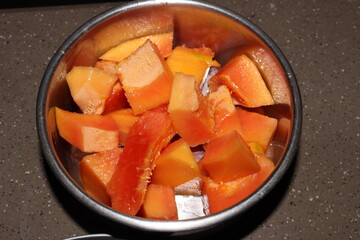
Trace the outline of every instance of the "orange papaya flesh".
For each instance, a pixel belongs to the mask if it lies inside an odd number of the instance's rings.
[[[111,74],[116,74],[117,76],[117,70],[116,68],[117,62],[104,60],[98,60],[95,64],[95,66],[94,67],[104,71]]]
[[[90,114],[101,114],[104,109],[106,100],[110,95],[114,85],[118,79],[117,75],[109,73],[94,67],[75,66],[66,76],[66,80],[69,86],[72,97],[75,102],[79,107],[83,113]]]
[[[159,157],[156,161],[156,165],[151,178],[151,182],[155,184],[167,185],[173,188],[178,186],[188,181],[201,176],[200,170],[194,157],[188,144],[184,140],[180,138],[180,139],[168,145],[161,153]]]
[[[56,107],[55,109],[56,121],[57,128],[61,137],[71,144],[79,149],[84,152],[96,152],[108,150],[115,148],[119,145],[119,135],[118,128],[115,121],[109,116],[97,115],[93,115],[77,113],[66,111]]]
[[[175,198],[175,194],[173,189],[169,186],[165,185],[153,184],[149,184],[146,193],[144,201],[139,213],[139,216],[150,219],[165,220],[178,220],[178,215]]]
[[[119,143],[123,145],[125,144],[125,141],[128,134],[131,128],[139,118],[138,116],[133,115],[133,112],[131,108],[124,108],[126,109],[122,109],[114,111],[113,111],[107,115],[113,118],[116,123],[118,127],[119,133]]]
[[[131,53],[138,49],[140,46],[144,44],[146,40],[149,40],[155,44],[159,50],[163,58],[167,57],[171,54],[172,50],[173,40],[173,32],[171,32],[156,34],[146,36],[134,39],[132,39],[122,43],[111,49],[98,58],[109,61],[119,62],[123,60],[128,57]]]
[[[247,144],[236,130],[231,133],[212,139],[207,145],[204,158],[200,160],[201,164],[206,170],[209,174],[212,179],[219,182],[225,182],[232,181],[238,178],[247,176],[255,173],[259,171],[260,169],[259,165],[256,160],[254,155]]]
[[[206,195],[208,200],[210,213],[213,214],[219,212],[228,208],[240,202],[249,196],[257,190],[266,180],[271,174],[275,168],[274,163],[263,154],[256,154],[256,159],[261,169],[257,173],[241,178],[235,180],[230,182],[218,182],[208,177],[203,179],[203,194]]]
[[[248,107],[258,107],[268,105],[273,105],[274,101],[261,75],[254,62],[245,55],[241,55],[236,57],[232,59],[221,68],[218,73],[213,76],[209,81],[209,86],[217,86],[223,84],[227,86],[241,106]]]
[[[129,103],[133,110],[135,115],[141,114],[150,109],[158,107],[169,102],[172,80],[172,75],[158,49],[153,43],[148,40],[132,54],[117,65],[118,75]]]
[[[110,95],[105,101],[105,104],[104,109],[102,114],[104,115],[116,110],[119,110],[125,108],[129,106],[124,90],[119,82],[116,82],[114,86]]]
[[[106,205],[110,205],[110,199],[106,191],[106,186],[110,180],[115,170],[116,165],[121,156],[122,150],[121,148],[115,148],[110,150],[100,152],[88,155],[82,158],[79,164],[79,175],[82,183],[86,192],[93,197],[93,198]]]
[[[241,125],[243,130],[243,137],[246,142],[255,142],[259,143],[264,152],[266,152],[275,133],[277,126],[278,120],[255,112],[251,112],[237,107],[237,112],[239,116]]]
[[[272,55],[264,48],[260,46],[252,45],[250,46],[246,46],[239,49],[235,54],[239,55],[242,54],[246,54],[257,66],[260,71],[267,86],[273,98],[275,103],[280,104],[290,104],[290,92],[289,87],[287,83],[286,76],[281,66],[273,55]]]
[[[122,156],[118,163],[115,171],[110,181],[107,186],[107,192],[110,197],[112,205],[114,209],[126,214],[133,215],[137,214],[144,200],[146,191],[154,166],[156,158],[160,155],[160,151],[167,145],[175,134],[175,131],[172,126],[171,121],[166,110],[166,106],[162,106],[148,111],[141,115],[137,121],[130,130],[126,139]]]
[[[171,71],[174,75],[178,72],[185,73],[183,74],[191,75],[195,76],[197,85],[198,84],[199,86],[208,68],[214,66],[218,67],[221,65],[215,60],[213,60],[213,55],[214,55],[210,49],[204,47],[195,49],[188,48],[184,46],[177,46],[173,51],[171,55],[168,57],[166,61]]]
[[[212,92],[211,92],[206,96],[211,110],[213,112],[215,124],[215,128],[216,136],[227,134],[234,130],[235,130],[241,134],[243,133],[238,114],[237,114],[235,106],[232,100],[231,93],[225,85],[221,85],[219,88]]]
[[[172,90],[168,110],[174,127],[180,136],[192,147],[208,142],[215,134],[213,117],[208,105],[206,99],[202,94],[201,91],[195,82],[195,77],[181,73],[176,73],[173,80]]]

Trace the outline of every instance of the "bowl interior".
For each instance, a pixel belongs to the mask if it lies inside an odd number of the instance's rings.
[[[78,175],[78,163],[83,154],[66,143],[58,134],[53,113],[50,108],[54,106],[75,112],[77,108],[72,99],[65,78],[66,73],[75,65],[93,65],[98,57],[113,46],[130,38],[139,37],[152,33],[159,33],[164,30],[162,19],[172,17],[174,21],[174,45],[185,45],[189,47],[208,46],[215,52],[216,59],[222,64],[226,63],[234,52],[241,46],[257,44],[269,51],[282,67],[288,80],[287,87],[288,94],[291,98],[289,104],[279,104],[266,108],[267,114],[278,119],[283,118],[289,119],[291,124],[286,128],[287,133],[273,139],[273,158],[278,167],[272,177],[280,178],[294,156],[300,130],[300,99],[294,75],[285,57],[267,35],[246,19],[229,11],[213,5],[198,2],[180,1],[160,2],[151,1],[149,2],[136,2],[111,9],[91,19],[70,36],[59,49],[51,61],[44,75],[43,81],[39,92],[37,113],[39,134],[44,154],[51,168],[60,180],[78,199],[98,212],[120,222],[126,221],[131,226],[149,230],[170,231],[191,230],[197,228],[203,228],[208,224],[213,224],[220,220],[218,216],[205,217],[210,218],[209,222],[202,220],[188,220],[192,221],[204,221],[193,224],[174,224],[166,223],[160,228],[150,221],[142,219],[125,216],[99,204],[95,207],[94,201],[83,192]],[[266,193],[275,185],[278,180],[266,182],[267,187],[260,190],[235,208],[235,210],[219,214],[222,220],[230,218],[249,207],[262,196],[259,192]],[[158,22],[159,28],[151,29],[145,26],[150,22]],[[131,28],[131,36],[127,30]],[[141,225],[136,221],[142,221]]]

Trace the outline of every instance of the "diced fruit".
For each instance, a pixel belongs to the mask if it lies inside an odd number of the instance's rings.
[[[126,107],[129,106],[127,99],[125,95],[125,91],[124,90],[119,82],[115,83],[115,84],[109,97],[106,99],[105,104],[104,110],[102,114],[106,114],[116,110],[118,110]]]
[[[254,62],[245,55],[241,55],[232,59],[225,65],[222,68],[218,73],[209,80],[209,84],[211,88],[215,87],[222,84],[226,85],[233,94],[233,95],[240,104],[245,107],[258,107],[266,105],[270,105],[274,104],[272,97],[261,75]]]
[[[104,109],[106,100],[110,95],[114,85],[118,78],[118,76],[114,74],[110,74],[104,71],[94,67],[90,67],[76,66],[66,75],[66,80],[69,86],[72,97],[75,102],[79,107],[83,113],[90,114],[101,114]]]
[[[171,187],[164,185],[153,184],[149,184],[142,207],[139,213],[140,216],[150,219],[165,220],[178,220],[178,216],[176,204],[174,191]]]
[[[176,73],[174,77],[168,110],[174,127],[178,133],[191,147],[208,142],[214,135],[214,121],[210,110],[205,98],[201,92],[195,81],[195,77],[181,73]]]
[[[181,138],[180,139],[168,145],[162,152],[160,156],[156,161],[156,166],[154,170],[151,178],[151,182],[155,184],[168,185],[173,188],[190,180],[201,176],[199,168],[195,159],[188,144]]]
[[[143,37],[134,39],[124,42],[113,48],[108,51],[99,58],[101,59],[111,61],[119,62],[123,60],[129,56],[133,52],[138,48],[145,43],[146,40],[149,40],[157,46],[163,58],[167,57],[171,54],[172,50],[173,38],[173,32],[165,33],[150,35]]]
[[[104,60],[100,60],[95,63],[95,67],[104,71],[111,74],[117,74],[117,67],[116,69],[117,62]]]
[[[57,127],[59,132],[60,136],[68,142],[79,149],[84,152],[98,152],[113,149],[119,145],[119,135],[118,128],[114,120],[110,116],[96,115],[92,115],[69,112],[56,107],[55,110]]]
[[[242,129],[239,117],[236,111],[235,105],[233,104],[231,94],[227,87],[225,85],[221,85],[218,89],[210,93],[206,96],[211,110],[213,112],[215,123],[215,131],[217,136],[227,134],[235,130],[241,134],[242,134]]]
[[[125,108],[127,109],[122,109],[114,111],[108,114],[110,116],[114,119],[118,127],[119,133],[119,143],[121,144],[125,144],[125,140],[130,130],[130,129],[135,123],[138,119],[138,116],[134,116],[131,108]]]
[[[155,45],[148,40],[130,56],[118,64],[118,71],[120,80],[125,91],[125,93],[129,103],[133,110],[135,115],[141,114],[150,109],[152,109],[169,102],[172,82],[172,75],[165,61]]]
[[[175,134],[171,121],[165,107],[163,106],[158,108],[148,111],[141,115],[137,121],[130,130],[126,139],[122,156],[117,165],[115,172],[107,186],[107,191],[111,199],[112,205],[114,209],[126,214],[135,215],[139,210],[145,197],[146,189],[150,179],[156,158],[160,155],[160,151],[167,145]]]
[[[212,179],[219,182],[223,181],[224,182],[232,181],[238,178],[244,177],[257,172],[260,170],[259,164],[257,162],[254,155],[251,151],[249,147],[236,130],[230,133],[213,139],[207,144],[204,158],[200,161],[203,166],[209,174]]]
[[[188,75],[192,75],[196,77],[196,82],[199,86],[205,74],[207,69],[212,66],[220,67],[220,64],[216,60],[212,60],[214,55],[211,49],[203,47],[204,48],[198,48],[194,49],[188,48],[184,46],[177,46],[173,51],[171,55],[168,57],[166,61],[174,76],[178,72],[180,72]]]
[[[236,54],[245,54],[254,61],[260,71],[263,78],[267,86],[270,91],[275,103],[282,104],[290,104],[290,91],[287,83],[285,74],[283,70],[278,62],[275,57],[270,54],[265,48],[258,46],[252,45],[254,46],[246,46],[238,50]]]
[[[171,32],[174,29],[173,18],[172,14],[166,11],[159,10],[155,10],[149,11],[144,9],[144,11],[140,11],[136,13],[131,13],[131,16],[127,15],[127,17],[122,19],[116,18],[103,24],[100,30],[96,31],[91,35],[94,40],[96,45],[96,51],[98,57],[105,53],[105,52],[123,42],[133,39],[149,35]]]
[[[274,169],[274,165],[272,161],[268,159],[265,155],[256,155],[256,159],[261,168],[260,172],[241,178],[237,179],[233,181],[224,183],[215,181],[208,177],[203,179],[203,187],[204,195],[206,195],[208,200],[210,212],[212,214],[219,212],[228,208],[238,203],[246,198],[256,191],[266,180],[270,175]]]
[[[259,46],[238,46],[238,41],[224,27],[232,22],[221,18],[216,23],[204,21],[200,25],[174,17],[172,12],[163,11],[159,8],[152,11],[142,10],[119,16],[103,23],[101,27],[92,31],[85,41],[76,45],[70,61],[64,68],[72,70],[65,76],[72,98],[65,96],[66,106],[77,104],[82,113],[69,112],[52,106],[48,113],[48,130],[53,133],[57,130],[60,136],[72,145],[70,155],[75,159],[79,159],[79,177],[86,192],[96,200],[124,214],[160,220],[179,220],[200,217],[224,210],[243,200],[257,190],[271,174],[282,155],[291,130],[290,91],[285,73],[274,55],[267,48]],[[197,19],[206,19],[206,14],[195,15]],[[194,11],[184,11],[184,15],[194,16]],[[203,203],[204,195],[209,200]],[[173,42],[178,45],[172,50]],[[221,69],[220,62],[225,64]]]
[[[242,136],[246,142],[255,142],[259,143],[263,150],[266,152],[277,128],[277,124],[278,120],[255,112],[251,112],[237,107],[237,112],[239,116],[243,132]]]
[[[88,155],[82,158],[79,164],[79,175],[82,183],[87,193],[100,202],[106,205],[110,205],[110,199],[106,191],[106,186],[110,180],[115,170],[116,165],[119,159],[122,152],[122,148],[114,148],[114,149],[96,153]]]

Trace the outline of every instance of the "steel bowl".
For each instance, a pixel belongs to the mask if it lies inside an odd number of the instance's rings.
[[[216,229],[228,222],[241,216],[248,211],[277,185],[288,169],[296,153],[301,132],[302,112],[301,99],[296,79],[289,63],[283,53],[269,36],[252,22],[235,12],[213,4],[196,1],[177,0],[171,1],[157,1],[137,1],[112,8],[90,19],[67,38],[52,58],[45,72],[39,89],[37,101],[37,129],[43,154],[53,174],[78,201],[98,215],[112,222],[129,228],[146,232],[163,233],[171,235],[184,235]],[[280,118],[284,116],[290,120],[290,124],[284,137],[275,139],[273,158],[276,164],[276,169],[263,185],[249,197],[234,206],[219,213],[199,218],[177,221],[166,221],[150,220],[123,214],[112,209],[96,201],[85,192],[78,177],[78,160],[68,144],[59,135],[56,129],[55,119],[49,111],[54,106],[69,110],[74,110],[76,106],[72,100],[65,78],[66,73],[75,65],[91,65],[98,56],[121,41],[121,39],[110,40],[106,37],[115,30],[124,26],[127,19],[132,18],[140,18],[148,14],[156,13],[157,11],[170,13],[174,18],[174,40],[176,45],[184,44],[190,47],[199,47],[203,44],[215,51],[219,61],[223,63],[227,61],[232,52],[240,46],[251,44],[258,44],[270,51],[281,66],[286,77],[289,99],[289,103],[276,105],[268,111],[274,117]],[[138,28],[138,36],[146,34],[144,28]]]

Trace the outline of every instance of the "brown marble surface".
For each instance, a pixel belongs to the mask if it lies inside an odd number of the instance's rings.
[[[271,36],[288,58],[297,77],[303,99],[303,131],[297,156],[288,172],[274,191],[249,213],[210,238],[219,239],[360,239],[360,90],[360,2],[356,0],[327,1],[323,0],[301,1],[290,0],[270,1],[264,0],[258,1],[244,0],[240,1],[218,0],[213,2],[228,8],[250,19]],[[46,6],[45,1],[40,1],[40,6],[26,6],[19,5],[0,9],[0,139],[1,143],[0,176],[0,239],[62,239],[77,235],[93,233],[111,233],[115,230],[104,224],[89,222],[94,215],[72,198],[52,175],[42,156],[36,131],[35,110],[37,93],[44,70],[55,51],[69,34],[91,17],[122,2],[88,3],[79,1],[75,4],[61,4]],[[126,229],[120,228],[117,232],[126,236]]]

